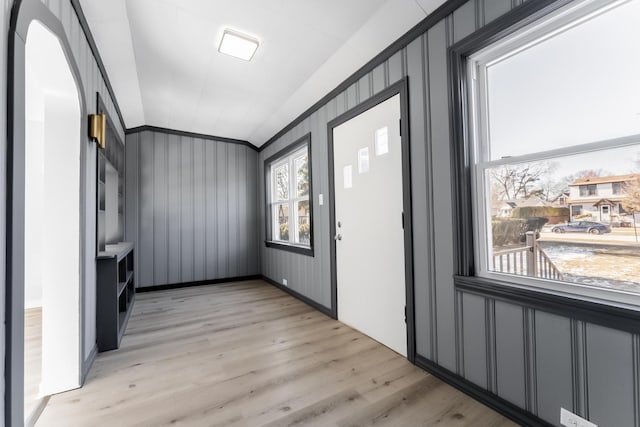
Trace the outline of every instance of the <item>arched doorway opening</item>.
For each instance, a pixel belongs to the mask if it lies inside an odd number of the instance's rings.
[[[58,38],[38,21],[32,21],[28,30],[25,55],[25,214],[24,236],[25,334],[25,419],[31,417],[43,397],[79,386],[80,346],[80,250],[80,141],[81,115],[78,90]]]
[[[43,3],[37,0],[21,0],[14,3],[10,21],[7,87],[7,152],[6,241],[5,358],[4,421],[7,426],[30,425],[44,405],[46,396],[80,386],[82,379],[84,329],[83,318],[87,263],[94,255],[87,257],[85,249],[88,240],[96,237],[86,231],[87,203],[94,198],[86,194],[87,137],[86,102],[79,70],[62,24]],[[40,308],[40,337],[35,341],[39,354],[33,353],[27,342],[29,332],[25,320],[28,308]],[[35,408],[26,412],[26,386],[36,391]],[[35,361],[36,367],[24,365]]]

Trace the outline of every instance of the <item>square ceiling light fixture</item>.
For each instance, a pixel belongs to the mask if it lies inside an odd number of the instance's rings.
[[[247,61],[250,61],[253,57],[259,45],[259,41],[255,38],[230,29],[225,29],[218,49],[219,52]]]

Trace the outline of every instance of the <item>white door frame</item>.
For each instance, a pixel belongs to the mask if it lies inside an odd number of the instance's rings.
[[[71,47],[62,23],[40,0],[23,0],[14,4],[11,15],[8,42],[7,93],[7,195],[6,242],[8,250],[6,254],[5,347],[5,376],[4,421],[6,426],[21,426],[24,422],[24,302],[25,295],[24,282],[25,241],[24,237],[25,179],[25,60],[27,34],[32,21],[38,21],[56,36],[65,55],[79,95],[80,115],[78,142],[80,146],[79,180],[80,239],[78,243],[79,269],[79,283],[77,307],[78,313],[78,326],[77,385],[82,383],[84,335],[84,306],[85,240],[87,231],[85,206],[86,198],[86,165],[88,133],[87,117],[87,105],[79,68],[73,56]]]
[[[331,297],[331,313],[333,318],[338,319],[337,280],[336,255],[336,242],[333,238],[336,234],[334,164],[334,150],[333,129],[379,104],[396,95],[400,94],[402,161],[403,202],[404,220],[405,284],[406,294],[406,302],[407,360],[415,362],[416,352],[413,261],[413,245],[411,193],[410,154],[410,145],[408,115],[408,77],[401,80],[332,120],[328,124],[328,145],[330,227]]]

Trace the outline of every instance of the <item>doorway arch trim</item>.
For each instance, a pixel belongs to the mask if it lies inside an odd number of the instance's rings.
[[[84,341],[85,334],[83,325],[84,313],[85,245],[84,241],[87,232],[85,207],[86,203],[87,127],[87,107],[84,88],[79,69],[62,23],[43,3],[37,0],[16,0],[11,11],[8,45],[7,86],[6,226],[5,313],[5,426],[23,425],[24,416],[24,248],[25,160],[25,55],[27,34],[32,21],[38,21],[57,37],[76,85],[81,119],[78,141],[80,145],[79,196],[80,240],[78,244],[79,270],[79,311],[78,384],[81,383]]]

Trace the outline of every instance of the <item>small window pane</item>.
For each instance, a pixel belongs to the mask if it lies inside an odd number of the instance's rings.
[[[569,156],[565,156],[543,161],[495,166],[484,170],[489,189],[486,200],[488,223],[488,256],[486,262],[489,271],[523,276],[527,276],[640,293],[640,256],[637,250],[637,240],[634,228],[640,227],[640,145]]]
[[[640,40],[640,2],[633,1],[622,4],[510,56],[489,65],[487,69],[487,87],[490,153],[487,158],[492,160],[565,147],[640,133],[640,104],[638,96],[640,90],[640,55],[629,53],[629,46],[621,40]]]
[[[622,194],[622,183],[618,182],[616,182],[612,184],[612,190],[614,195]]]
[[[296,144],[285,154],[279,155],[276,160],[269,159],[265,161],[265,168],[268,168],[269,175],[268,180],[272,183],[268,201],[271,212],[271,223],[268,231],[271,241],[295,245],[299,247],[294,249],[283,246],[277,246],[282,249],[299,252],[300,247],[302,247],[312,248],[310,225],[311,221],[310,202],[311,185],[309,149],[311,144]]]
[[[305,153],[304,155],[295,159],[294,163],[296,172],[297,192],[297,197],[307,196],[309,193],[309,178],[308,159],[308,155]]]
[[[295,242],[302,244],[310,244],[310,234],[311,230],[310,217],[310,209],[308,200],[296,202],[296,215],[297,233],[295,237]]]
[[[289,208],[288,204],[278,204],[274,206],[275,229],[273,231],[273,239],[281,241],[289,241]]]
[[[275,190],[276,200],[280,201],[289,199],[289,164],[283,164],[275,169]]]

